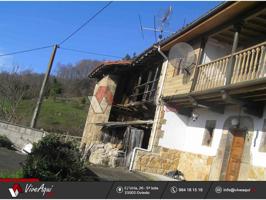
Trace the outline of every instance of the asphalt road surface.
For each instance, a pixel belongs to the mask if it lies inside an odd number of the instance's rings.
[[[129,172],[129,170],[128,169],[119,167],[120,168],[112,168],[97,166],[92,166],[92,165],[88,167],[89,169],[90,170],[100,178],[100,180],[113,181],[149,181],[150,179],[140,174],[133,172]]]
[[[20,162],[21,163],[26,160],[26,155],[24,155],[15,151],[9,150],[5,148],[0,148],[0,171],[8,171],[13,172],[11,171],[16,171],[21,168]]]

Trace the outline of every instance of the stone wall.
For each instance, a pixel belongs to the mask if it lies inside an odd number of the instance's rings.
[[[3,135],[8,137],[13,144],[19,148],[21,148],[25,146],[26,144],[30,143],[34,143],[39,141],[45,134],[45,132],[43,131],[38,130],[24,127],[22,126],[15,125],[0,121],[0,135]]]
[[[180,153],[179,165],[178,163],[177,169],[181,171],[184,175],[185,179],[189,181],[204,181],[209,180],[209,176],[212,163],[213,159],[213,157],[211,157],[203,155],[190,153],[186,152],[185,152]]]
[[[251,166],[249,167],[248,176],[248,181],[265,181],[266,179],[266,168],[260,167]]]
[[[179,151],[160,147],[160,153],[154,153],[142,151],[138,151],[136,156],[137,158],[134,165],[134,170],[165,175],[167,172],[179,170],[183,173],[186,180],[191,181],[202,181],[209,180],[209,175],[213,159],[213,157],[206,156],[202,155]]]
[[[134,170],[136,170],[144,172],[155,173],[165,175],[167,172],[176,170],[179,162],[180,156],[179,152],[175,150],[171,150],[166,148],[160,148],[160,153],[154,153],[142,151],[138,151],[136,155],[136,159],[134,165]]]
[[[101,123],[108,122],[113,100],[113,97],[115,93],[117,81],[115,76],[111,76],[109,75],[107,76],[106,76],[97,83],[94,90],[93,96],[90,100],[90,106],[82,138],[81,145],[82,146],[86,145],[87,146],[96,142],[100,141],[101,133],[102,126],[98,125],[97,124],[97,123]]]
[[[160,105],[160,112],[156,128],[155,135],[150,137],[154,137],[153,144],[151,144],[151,138],[150,140],[149,147],[150,145],[152,150],[151,152],[141,151],[137,151],[136,153],[135,160],[133,168],[135,170],[152,173],[162,174],[163,175],[168,172],[171,171],[175,171],[177,168],[179,162],[180,154],[178,151],[165,148],[159,146],[159,141],[161,137],[163,137],[164,132],[161,129],[162,125],[166,123],[164,119],[164,112],[163,105]]]
[[[163,105],[158,105],[157,109],[159,109],[159,114],[157,123],[155,127],[156,129],[154,133],[153,134],[155,135],[151,135],[150,138],[154,137],[154,140],[149,139],[149,148],[151,148],[154,153],[158,153],[160,152],[159,139],[163,137],[164,131],[162,129],[162,125],[166,123],[166,120],[164,118],[165,111],[164,110]]]
[[[124,153],[122,150],[123,147],[121,143],[119,144],[105,143],[107,144],[101,143],[95,143],[90,150],[88,162],[92,164],[99,165],[101,165],[111,167],[115,167],[122,166],[124,161]]]

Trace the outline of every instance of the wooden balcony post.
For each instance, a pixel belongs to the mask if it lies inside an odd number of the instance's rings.
[[[133,95],[132,93],[133,96],[131,100],[131,101],[136,102],[139,94],[140,92],[140,90],[138,86],[141,84],[142,80],[142,74],[140,74],[138,78],[138,81],[136,86],[133,90]]]
[[[197,61],[195,69],[195,71],[191,87],[190,91],[194,91],[197,83],[199,73],[198,64],[199,66],[202,62],[204,54],[204,50],[206,45],[207,39],[207,37],[202,37],[201,40],[200,48]]]
[[[225,85],[227,85],[231,83],[231,80],[233,72],[233,68],[235,60],[235,57],[232,55],[236,52],[237,46],[238,48],[239,36],[240,32],[243,25],[243,22],[239,22],[236,24],[234,24],[234,30],[235,30],[233,43],[231,53],[231,58],[230,56],[226,71],[226,78]]]

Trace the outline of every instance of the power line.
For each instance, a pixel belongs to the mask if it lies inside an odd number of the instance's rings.
[[[91,21],[105,9],[113,2],[111,1],[108,3],[91,17],[77,29],[73,32],[67,37],[59,43],[60,45],[64,43],[73,36],[85,26]],[[13,55],[17,54],[30,52],[44,49],[49,48],[55,45],[50,45],[48,46],[38,47],[36,48],[24,50],[18,51],[13,52],[4,54],[0,54],[0,57]],[[101,54],[90,52],[88,52],[80,50],[71,49],[61,48],[62,49],[83,53],[95,55],[99,55],[111,57],[122,58],[118,56],[109,55],[105,54]]]
[[[117,56],[108,54],[104,54],[92,52],[81,50],[69,48],[60,47],[60,49],[69,51],[81,53],[95,55],[103,56],[117,58],[122,58],[121,56]]]
[[[77,29],[73,32],[67,37],[58,44],[61,45],[64,43],[73,36],[85,26],[91,21],[105,9],[113,2],[111,1],[108,3],[102,8],[91,17],[85,22]]]
[[[17,51],[9,53],[4,54],[0,54],[0,57],[5,56],[13,55],[23,53],[34,51],[40,50],[52,47],[53,46],[55,45],[50,45],[48,46],[39,47],[35,48],[26,50]]]

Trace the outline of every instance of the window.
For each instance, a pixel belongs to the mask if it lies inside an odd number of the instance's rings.
[[[261,140],[259,148],[260,153],[261,152],[266,152],[266,119],[264,119],[264,121],[262,131]]]
[[[216,120],[207,120],[206,122],[204,135],[203,138],[202,145],[207,146],[211,146],[212,141],[213,137],[213,133],[216,125]]]
[[[157,85],[160,77],[160,73],[161,67],[159,66],[155,67],[157,68],[154,67],[148,71],[145,72],[140,74],[139,75],[136,86],[135,86],[133,90],[133,95],[132,93],[131,98],[132,102],[143,101],[143,102],[148,101],[154,101],[156,94]]]

